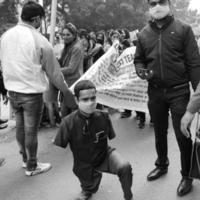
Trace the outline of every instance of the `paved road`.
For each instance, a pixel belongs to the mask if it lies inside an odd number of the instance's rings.
[[[14,136],[14,130],[6,131],[8,130],[1,131],[0,142],[0,157],[6,157],[6,165],[0,168],[0,200],[73,200],[80,191],[79,182],[72,172],[72,155],[69,149],[64,150],[53,145],[52,140],[56,133],[57,129],[40,129],[39,140],[39,161],[51,162],[53,166],[52,170],[47,173],[35,176],[36,177],[26,177],[21,166],[21,159],[18,153],[18,148]],[[127,159],[131,162],[134,172],[134,181],[133,186],[134,200],[177,200],[181,199],[186,200],[199,200],[200,196],[200,182],[195,181],[193,191],[192,193],[181,198],[176,196],[176,189],[181,177],[179,171],[180,171],[179,154],[178,148],[175,139],[170,122],[169,137],[169,151],[170,165],[168,174],[157,181],[151,182],[146,182],[146,175],[154,166],[155,153],[154,146],[154,137],[152,128],[147,125],[144,130],[139,130],[133,117],[126,119],[119,119],[119,113],[114,113],[111,117],[117,136],[118,137],[111,142],[111,145],[116,147],[118,151]],[[92,200],[123,200],[121,188],[117,177],[109,174],[104,174],[99,191],[93,196]]]

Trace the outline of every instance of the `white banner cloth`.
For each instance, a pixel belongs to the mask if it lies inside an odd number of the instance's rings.
[[[148,98],[147,93],[147,82],[137,77],[133,61],[134,61],[135,47],[131,47],[124,50],[120,56],[117,49],[117,43],[111,47],[99,60],[92,65],[89,69],[76,83],[72,85],[71,89],[73,90],[75,84],[80,80],[87,79],[91,81],[95,84],[97,91],[97,102],[104,105],[115,108],[120,109],[124,109],[135,110],[139,111],[148,112],[147,105]]]

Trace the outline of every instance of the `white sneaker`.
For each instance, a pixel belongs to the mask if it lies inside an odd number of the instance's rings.
[[[23,162],[22,163],[22,168],[26,169],[25,168],[27,167],[27,163]]]
[[[27,176],[32,176],[42,173],[49,171],[51,168],[52,167],[50,163],[39,163],[38,161],[37,166],[37,168],[36,169],[32,171],[26,170],[25,173]]]

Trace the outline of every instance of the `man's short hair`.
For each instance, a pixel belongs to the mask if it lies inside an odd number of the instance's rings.
[[[43,7],[39,4],[33,1],[28,1],[28,2],[24,4],[23,9],[22,7],[21,19],[24,21],[32,22],[34,19],[34,18],[39,16],[41,18],[45,16],[45,11]]]
[[[74,93],[78,100],[80,92],[82,90],[95,89],[96,92],[96,87],[95,86],[91,81],[87,80],[83,80],[79,81],[75,86],[74,89]]]

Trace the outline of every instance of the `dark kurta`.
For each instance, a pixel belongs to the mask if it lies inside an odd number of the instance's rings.
[[[95,167],[99,166],[105,159],[114,148],[108,147],[108,139],[111,139],[115,137],[115,133],[112,126],[110,119],[107,113],[100,111],[96,111],[88,118],[81,114],[81,113],[78,109],[63,119],[57,135],[55,139],[54,144],[61,147],[66,148],[69,142],[74,158],[74,165],[73,170],[76,175],[80,178],[84,180],[88,180],[92,179]]]

